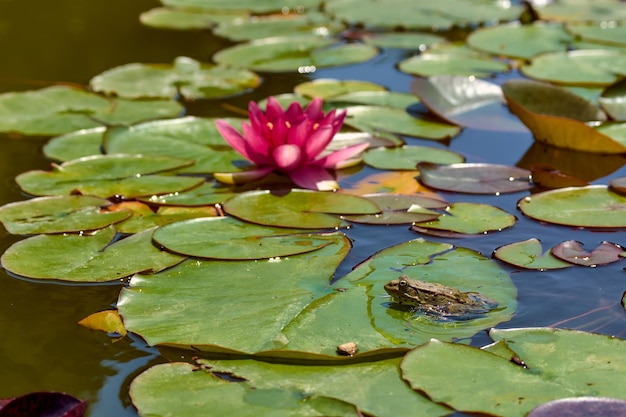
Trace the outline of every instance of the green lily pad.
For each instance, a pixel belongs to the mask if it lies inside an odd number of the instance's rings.
[[[189,219],[194,219],[204,217],[213,217],[217,216],[217,212],[213,206],[188,207],[168,206],[164,206],[160,207],[155,211],[148,205],[138,201],[120,202],[110,208],[114,210],[130,211],[133,216],[115,225],[118,232],[128,234],[138,233],[147,229]]]
[[[191,206],[202,206],[213,205],[221,203],[234,196],[235,194],[232,188],[225,187],[215,181],[207,181],[199,186],[183,191],[138,198],[139,200],[151,205]]]
[[[541,53],[561,51],[566,51],[569,43],[574,39],[559,25],[536,21],[531,24],[522,24],[518,22],[482,28],[472,32],[467,39],[468,45],[479,50],[498,56],[502,55],[515,58],[529,59]]]
[[[49,280],[59,280],[79,282],[99,282],[119,280],[139,272],[151,271],[156,272],[180,263],[184,258],[158,249],[151,243],[152,229],[142,232],[119,241],[113,242],[116,232],[113,226],[89,234],[81,235],[62,234],[56,235],[39,235],[17,242],[6,250],[1,259],[2,266],[12,273],[29,278]]]
[[[363,38],[364,42],[383,48],[394,48],[416,50],[422,51],[434,44],[446,42],[445,38],[434,34],[426,33],[395,32],[393,33],[378,33],[366,34]]]
[[[626,80],[622,80],[606,88],[598,99],[598,101],[604,110],[610,115],[612,119],[620,121],[626,121]]]
[[[626,13],[620,0],[604,0],[596,4],[595,2],[590,3],[586,2],[570,1],[547,4],[543,7],[536,9],[542,20],[588,23],[613,22],[626,19]]]
[[[157,365],[145,371],[133,380],[130,389],[131,400],[141,415],[167,415],[204,416],[208,408],[213,413],[222,415],[259,416],[356,416],[362,413],[384,417],[408,416],[417,415],[431,417],[446,415],[451,410],[428,400],[425,396],[415,393],[399,378],[398,359],[386,359],[379,361],[341,366],[271,364],[249,360],[217,361],[200,360],[199,367],[185,363],[174,363]],[[214,373],[232,375],[236,381],[221,378]]]
[[[593,25],[581,24],[570,22],[565,25],[565,29],[572,34],[585,40],[604,44],[613,45],[626,46],[626,26],[621,25],[603,24],[597,24]]]
[[[624,399],[626,395],[615,381],[626,377],[626,368],[621,360],[626,351],[626,342],[619,338],[577,331],[546,328],[491,330],[489,335],[500,344],[504,343],[527,367],[523,367],[511,361],[511,357],[503,357],[489,351],[492,345],[483,350],[463,345],[432,340],[408,353],[401,364],[402,375],[414,389],[427,394],[432,400],[463,412],[512,416],[523,416],[540,404],[560,398],[575,396],[603,396]],[[450,377],[451,373],[456,376],[451,386]]]
[[[581,227],[596,227],[605,228],[626,227],[626,196],[611,191],[607,186],[599,185],[590,185],[592,186],[559,189],[535,194],[518,200],[518,208],[526,215],[536,220],[565,225]]]
[[[341,220],[338,215],[353,214],[373,214],[380,213],[380,208],[370,201],[363,198],[346,194],[294,189],[285,194],[275,194],[265,190],[241,193],[226,201],[223,206],[225,212],[241,219],[267,226],[319,229],[346,227],[347,223]]]
[[[83,129],[53,138],[46,143],[43,148],[44,155],[50,159],[63,162],[88,156],[101,154],[101,149],[104,132],[106,131],[106,127],[97,127],[89,129]]]
[[[180,94],[187,99],[219,98],[241,93],[249,89],[257,87],[261,81],[257,75],[247,70],[230,68],[225,66],[204,64],[187,57],[177,57],[172,65],[132,63],[110,69],[92,78],[89,84],[93,90],[122,97],[133,98],[171,98]]]
[[[139,18],[141,23],[147,26],[160,29],[187,30],[195,30],[210,29],[218,23],[228,22],[240,17],[247,17],[247,12],[232,12],[228,13],[221,11],[221,13],[204,11],[196,9],[180,9],[164,7],[159,7],[147,11],[140,14]]]
[[[551,252],[556,257],[572,264],[593,267],[619,261],[626,253],[620,245],[604,241],[597,247],[590,252],[584,250],[581,243],[573,240],[569,240],[561,243],[552,248]]]
[[[375,202],[382,210],[382,214],[356,215],[344,215],[343,218],[352,222],[370,224],[408,224],[432,220],[436,219],[441,213],[431,209],[440,209],[446,207],[449,203],[444,201],[419,195],[389,194],[381,193],[362,196]],[[409,212],[409,207],[413,210]],[[421,210],[417,210],[419,206]]]
[[[242,167],[249,165],[240,154],[233,150],[225,141],[215,126],[215,119],[208,119],[193,117],[186,117],[180,119],[155,121],[140,124],[129,127],[117,127],[108,129],[104,137],[104,148],[107,153],[114,154],[136,154],[173,157],[194,161],[193,165],[180,169],[179,173],[192,174],[208,174],[216,172],[232,172],[241,170],[236,164]],[[235,125],[243,119],[226,119]]]
[[[504,101],[501,86],[473,77],[440,75],[427,78],[416,78],[411,84],[411,90],[429,110],[447,122],[457,125],[476,129],[517,132],[527,131],[526,127],[502,105]]]
[[[150,119],[177,116],[182,110],[182,106],[174,101],[166,100],[145,101],[139,102],[120,99],[109,99],[80,89],[62,86],[54,86],[39,90],[22,92],[15,92],[0,94],[0,111],[3,115],[0,125],[0,131],[9,132],[17,132],[27,135],[56,135],[99,126],[106,124],[130,124]]]
[[[541,242],[537,238],[532,238],[527,240],[513,243],[502,246],[496,249],[493,254],[495,258],[507,263],[524,269],[541,270],[560,269],[573,266],[570,263],[562,261],[552,255],[550,251],[543,253]]]
[[[406,59],[398,63],[398,69],[403,72],[423,77],[443,75],[470,76],[482,78],[489,77],[496,73],[506,72],[509,68],[509,64],[499,61],[494,60],[487,55],[469,50],[465,49],[446,49],[441,52],[434,50],[412,57]]]
[[[530,171],[515,167],[497,164],[477,163],[467,163],[444,165],[438,165],[428,162],[420,162],[417,166],[420,172],[420,179],[426,186],[442,190],[474,194],[498,194],[522,191],[532,188]]]
[[[417,98],[411,94],[399,92],[381,91],[356,91],[340,95],[336,95],[327,100],[327,103],[335,107],[348,107],[356,104],[393,107],[393,108],[404,109],[410,106],[418,103]]]
[[[57,233],[87,231],[100,229],[127,219],[132,214],[128,210],[108,211],[102,209],[110,204],[107,200],[96,197],[86,196],[56,196],[54,197],[44,197],[8,204],[0,207],[0,220],[9,233],[17,234]]]
[[[97,196],[105,198],[117,195],[129,198],[187,190],[199,185],[205,181],[201,178],[183,177],[158,174],[167,171],[190,165],[190,161],[169,157],[116,154],[112,155],[97,155],[78,159],[66,162],[60,165],[54,165],[52,171],[29,171],[16,176],[16,182],[27,193],[40,196],[49,195],[66,195],[78,193]]]
[[[584,122],[606,120],[604,113],[592,103],[565,89],[547,84],[528,80],[511,80],[504,83],[502,88],[510,110],[533,132],[535,140],[558,147],[588,152],[607,153],[626,153],[626,139],[619,141],[619,134],[609,133],[614,127],[592,127]],[[602,129],[607,129],[609,134],[603,133]]]
[[[444,209],[444,213],[435,220],[426,222],[417,223],[412,226],[412,230],[422,233],[430,234],[438,236],[459,237],[459,235],[469,235],[484,234],[495,231],[499,231],[511,227],[515,224],[516,220],[514,216],[499,208],[485,204],[457,202],[452,204]]]
[[[452,164],[464,162],[464,157],[454,152],[431,147],[406,145],[401,147],[387,148],[377,148],[368,150],[363,157],[365,163],[377,169],[394,170],[415,170],[418,163],[423,162],[428,162],[438,164]]]
[[[286,8],[302,11],[310,8],[314,9],[319,6],[321,0],[268,0],[261,2],[253,0],[163,0],[162,3],[167,6],[180,8],[184,8],[206,10],[214,12],[217,11],[246,11],[261,14],[273,12],[281,12]]]
[[[529,65],[523,65],[519,70],[526,76],[539,80],[560,84],[594,86],[607,86],[626,76],[626,52],[611,50],[596,49],[598,50],[580,50],[565,52],[556,52],[544,54],[534,57]]]
[[[338,238],[336,234],[308,234],[301,230],[295,229],[275,228],[250,224],[228,217],[212,217],[175,222],[157,229],[152,237],[156,243],[173,252],[195,257],[219,259],[240,260],[262,259],[288,256],[317,250],[331,243]]]
[[[460,133],[459,127],[428,120],[411,115],[403,109],[383,106],[353,106],[347,108],[347,116],[344,123],[359,130],[364,126],[375,131],[379,130],[428,139],[440,140],[454,137]]]
[[[337,44],[334,40],[311,35],[301,35],[297,36],[264,38],[222,49],[213,56],[214,60],[220,64],[240,68],[249,68],[256,71],[271,72],[310,72],[318,68],[353,64],[367,61],[378,54],[377,47],[361,44]]]
[[[356,92],[382,92],[387,90],[384,86],[371,82],[355,80],[342,80],[321,78],[299,84],[294,88],[294,92],[298,95],[311,99],[319,97],[326,101],[334,97]]]
[[[285,15],[281,14],[262,16],[256,16],[245,19],[242,18],[219,24],[213,31],[217,35],[238,42],[280,36],[292,36],[302,34],[311,34],[323,37],[332,36],[344,30],[345,25],[332,20],[328,16],[315,12],[300,14],[291,14]]]

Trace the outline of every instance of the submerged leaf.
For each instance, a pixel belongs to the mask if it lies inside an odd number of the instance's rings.
[[[116,310],[105,310],[90,315],[79,321],[78,324],[91,329],[103,331],[107,333],[116,334],[123,337],[127,333],[120,316]]]

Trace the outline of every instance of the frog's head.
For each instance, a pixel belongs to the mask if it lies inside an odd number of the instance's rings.
[[[411,287],[409,278],[403,275],[399,278],[390,281],[386,284],[384,286],[385,291],[391,296],[394,301],[400,304],[413,304],[414,302],[413,298],[410,294],[411,292],[410,287]]]

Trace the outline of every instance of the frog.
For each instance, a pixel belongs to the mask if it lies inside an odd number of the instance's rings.
[[[463,292],[456,288],[436,283],[423,281],[411,278],[406,275],[401,275],[400,277],[385,284],[384,289],[391,297],[393,302],[401,306],[407,306],[412,309],[418,310],[426,314],[443,318],[470,319],[490,311],[498,306],[498,302],[487,297],[477,292]]]

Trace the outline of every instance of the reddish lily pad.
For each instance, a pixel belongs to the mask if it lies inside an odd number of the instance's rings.
[[[480,163],[473,163],[442,165],[421,162],[418,166],[420,173],[420,180],[427,186],[438,189],[450,191],[474,194],[495,194],[517,192],[532,188],[530,172],[524,169],[504,165]]]
[[[153,238],[155,242],[170,251],[180,254],[196,257],[205,258],[235,260],[263,259],[287,256],[314,251],[326,246],[338,238],[338,234],[307,234],[304,230],[269,227],[245,223],[231,217],[211,217],[176,222],[158,228],[154,233]]]
[[[506,99],[510,109],[533,133],[535,140],[559,147],[582,151],[604,153],[626,153],[626,145],[589,126],[585,122],[606,120],[606,116],[594,105],[581,97],[562,88],[529,80],[511,80],[504,83],[502,87]]]
[[[435,220],[420,223],[416,223],[412,226],[411,230],[421,233],[437,236],[456,237],[462,237],[466,235],[472,235],[485,234],[489,232],[498,231],[511,227],[515,224],[516,220],[514,216],[499,208],[485,204],[457,202],[448,206],[443,210],[443,214]],[[418,207],[417,210],[422,211]]]
[[[66,196],[43,197],[12,203],[0,207],[0,220],[9,233],[16,234],[28,234],[74,232],[100,229],[127,219],[132,213],[126,209],[113,212],[102,209],[110,205],[108,201],[99,197],[73,195],[75,196]]]
[[[295,189],[283,194],[266,191],[254,191],[238,194],[224,203],[223,208],[225,212],[244,220],[268,226],[318,229],[346,227],[347,223],[340,219],[338,215],[353,214],[376,214],[381,212],[380,208],[374,203],[367,199],[346,194],[322,192]]]
[[[528,130],[519,120],[510,113],[504,105],[504,99],[501,87],[496,84],[473,77],[442,75],[425,78],[416,78],[411,85],[411,90],[429,110],[450,123],[465,127],[483,130],[490,130],[514,132],[523,132]]]
[[[563,268],[572,267],[571,263],[565,262],[558,259],[550,252],[543,253],[541,242],[537,238],[532,238],[527,240],[513,243],[502,246],[498,248],[494,251],[494,257],[502,261],[520,268],[536,270],[562,269]]]
[[[446,207],[449,203],[441,200],[419,195],[385,194],[373,194],[362,196],[374,201],[382,210],[382,214],[358,215],[348,215],[342,216],[347,220],[352,222],[370,224],[407,224],[433,220],[439,217],[441,213],[431,209],[440,209]],[[418,211],[417,207],[423,209]]]
[[[605,241],[599,246],[590,252],[584,250],[581,243],[573,240],[569,240],[561,243],[551,249],[552,254],[558,258],[576,265],[595,267],[599,265],[605,265],[610,263],[619,261],[626,251],[619,245]]]
[[[602,416],[615,416],[626,415],[626,400],[620,399],[591,396],[587,397],[577,397],[560,399],[548,402],[538,406],[529,413],[526,417],[554,417],[558,416],[577,417]]]
[[[609,184],[610,184],[611,191],[612,190],[618,193],[626,195],[626,177],[619,177],[621,178],[616,178],[611,180]]]
[[[582,227],[596,227],[605,228],[626,227],[626,196],[613,192],[603,185],[593,185],[584,187],[573,187],[547,191],[522,198],[518,202],[518,208],[526,215],[537,220],[558,224]]]
[[[53,392],[33,392],[14,398],[9,399],[8,401],[0,400],[0,417],[16,417],[35,416],[58,417],[84,417],[87,407],[87,403],[69,394]]]
[[[49,280],[61,280],[77,282],[101,282],[117,280],[144,271],[159,271],[180,263],[184,258],[158,249],[152,243],[151,237],[154,230],[151,229],[114,242],[116,230],[111,226],[91,234],[75,235],[66,234],[50,235],[38,235],[15,243],[5,251],[1,258],[2,266],[12,273],[29,278]]]
[[[60,165],[53,165],[52,171],[29,171],[16,176],[16,182],[24,191],[33,195],[66,195],[79,193],[85,195],[92,195],[101,197],[122,196],[129,198],[162,194],[190,189],[203,183],[205,179],[199,178],[165,175],[166,172],[192,165],[192,161],[185,160],[163,156],[152,156],[117,154],[109,155],[96,155],[68,161]]]

